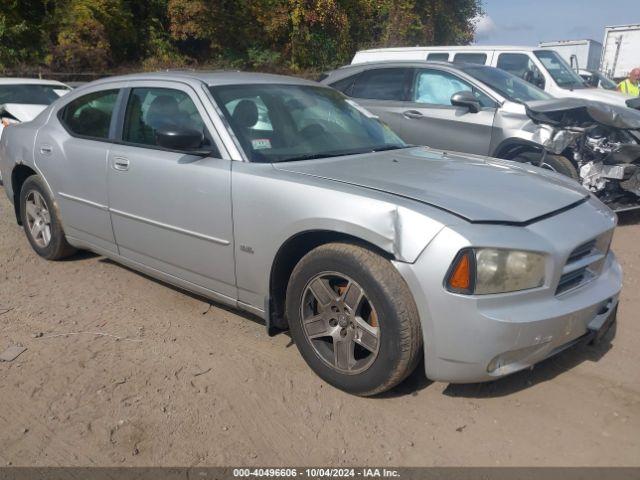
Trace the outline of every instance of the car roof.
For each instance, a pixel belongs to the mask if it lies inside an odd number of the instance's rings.
[[[377,60],[375,61],[365,62],[354,64],[348,64],[330,72],[327,72],[328,74],[353,70],[362,70],[373,67],[383,67],[387,68],[406,67],[419,67],[432,66],[458,70],[468,66],[493,68],[486,65],[464,62],[455,63],[443,61],[413,60]]]
[[[115,81],[160,80],[170,80],[193,81],[204,83],[210,86],[265,83],[272,83],[299,85],[310,85],[319,86],[318,83],[305,79],[282,75],[235,71],[208,71],[186,70],[168,70],[166,71],[139,73],[110,77],[98,80],[85,85],[95,85],[103,83],[110,83]]]
[[[56,85],[63,86],[68,88],[68,86],[61,82],[55,80],[51,80],[34,78],[7,77],[6,77],[2,77],[0,80],[0,85],[18,85],[27,84],[50,85]]]
[[[356,53],[371,52],[393,52],[416,51],[440,51],[444,52],[453,51],[476,51],[480,52],[497,50],[504,51],[531,51],[538,50],[539,47],[507,45],[474,45],[470,46],[427,46],[405,47],[399,47],[381,48],[361,50]]]

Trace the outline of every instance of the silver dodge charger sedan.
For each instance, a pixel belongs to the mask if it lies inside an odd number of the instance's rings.
[[[89,249],[161,280],[261,316],[270,328],[289,329],[303,358],[318,375],[336,387],[358,395],[376,395],[403,381],[423,357],[428,378],[451,382],[484,382],[526,368],[580,341],[600,338],[614,323],[621,283],[621,269],[609,247],[616,221],[611,211],[580,186],[556,173],[521,164],[406,145],[371,113],[340,93],[313,82],[281,76],[241,73],[170,72],[107,78],[76,89],[44,110],[34,121],[6,128],[0,142],[0,163],[6,191],[31,246],[42,257],[53,260],[71,255],[75,249]]]

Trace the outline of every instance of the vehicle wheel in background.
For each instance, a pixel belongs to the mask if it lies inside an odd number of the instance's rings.
[[[579,180],[579,175],[577,170],[570,160],[563,156],[557,155],[547,154],[544,160],[539,166],[543,168],[551,170],[569,177],[575,180]],[[514,161],[532,164],[538,166],[541,154],[537,152],[524,152],[512,159]]]
[[[330,243],[312,250],[296,265],[289,282],[286,297],[286,310],[292,336],[301,354],[310,367],[323,379],[336,387],[353,394],[368,396],[384,392],[404,380],[415,368],[420,358],[422,349],[422,334],[416,305],[404,280],[388,260],[368,249],[348,243]]]
[[[60,220],[54,207],[54,202],[40,177],[33,175],[24,182],[20,194],[20,211],[21,221],[27,237],[32,247],[40,256],[49,260],[57,260],[70,256],[77,250],[69,245],[65,237]]]

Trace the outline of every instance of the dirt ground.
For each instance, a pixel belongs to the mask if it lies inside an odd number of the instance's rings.
[[[112,466],[119,465],[223,466],[350,465],[403,466],[494,465],[640,465],[640,295],[640,216],[627,216],[615,234],[614,247],[625,269],[625,286],[620,303],[618,334],[610,347],[577,347],[524,372],[493,383],[474,385],[453,385],[427,382],[420,370],[387,396],[365,399],[350,396],[322,382],[307,368],[286,333],[270,338],[261,322],[175,289],[98,256],[82,253],[68,261],[51,263],[37,257],[13,219],[10,205],[0,190],[0,351],[12,344],[23,344],[28,350],[11,363],[0,363],[0,465]],[[71,332],[98,332],[118,337],[89,334],[54,336]]]

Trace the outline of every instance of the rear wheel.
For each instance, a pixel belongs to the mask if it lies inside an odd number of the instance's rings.
[[[579,180],[579,175],[577,170],[569,159],[560,155],[547,154],[542,162],[540,162],[540,158],[541,154],[537,152],[526,152],[518,155],[512,160],[522,163],[527,163],[535,165],[545,169],[551,170],[569,177],[575,180]]]
[[[27,237],[32,247],[40,256],[49,260],[57,260],[70,256],[76,251],[66,240],[59,217],[54,207],[54,203],[40,176],[33,175],[24,182],[20,194],[20,211],[21,221]]]
[[[422,344],[422,337],[417,309],[406,283],[388,260],[363,247],[341,243],[333,243],[318,247],[306,255],[294,269],[287,290],[286,307],[291,333],[302,356],[313,370],[326,381],[347,392],[365,396],[378,394],[398,384],[412,372],[419,360]]]

